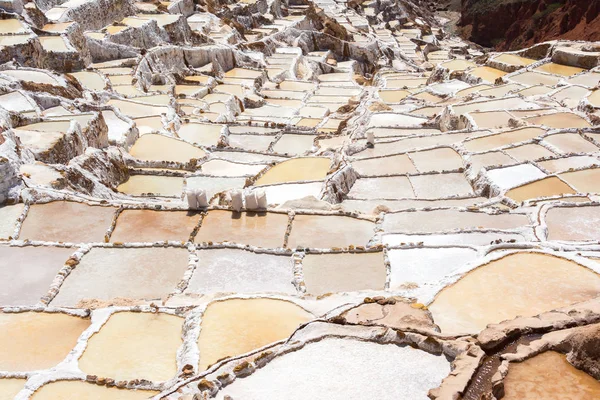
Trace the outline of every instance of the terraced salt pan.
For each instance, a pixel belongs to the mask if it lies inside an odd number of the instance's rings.
[[[90,90],[94,90],[96,91],[105,89],[106,85],[105,80],[103,76],[96,72],[88,71],[81,71],[77,72],[71,73],[84,88]]]
[[[600,292],[600,275],[570,260],[542,253],[517,252],[488,263],[468,273],[457,282],[440,292],[429,308],[433,314],[435,323],[445,332],[479,332],[489,323],[495,323],[521,316],[531,316],[596,297]]]
[[[46,295],[57,273],[75,250],[70,248],[38,247],[16,247],[0,246],[0,306],[34,305],[40,301],[41,297]]]
[[[311,135],[306,135],[284,134],[276,143],[273,147],[273,150],[275,153],[292,155],[300,155],[311,150],[313,146],[313,142],[315,137]]]
[[[186,293],[208,294],[213,293],[248,293],[259,292],[295,294],[296,290],[292,284],[293,278],[292,261],[289,256],[279,256],[264,254],[258,254],[253,252],[235,249],[204,249],[197,252],[199,261],[186,289]]]
[[[313,315],[291,302],[265,298],[254,298],[252,299],[232,299],[210,303],[201,318],[200,332],[198,343],[200,353],[199,370],[203,371],[216,362],[224,358],[243,354],[271,343],[288,338],[298,326],[314,318]]]
[[[491,183],[500,188],[506,190],[535,180],[544,178],[546,174],[534,165],[528,163],[504,168],[497,168],[486,172],[487,177]]]
[[[182,241],[184,242],[188,240],[190,235],[198,223],[200,215],[190,211],[165,211],[143,210],[124,210],[118,217],[116,226],[111,236],[111,241],[124,243],[131,242],[150,242],[172,240]]]
[[[600,234],[600,207],[594,206],[582,207],[561,207],[551,208],[547,213],[545,217],[545,221],[548,227],[548,240],[581,241],[591,240],[596,241]]]
[[[407,346],[403,347],[390,344],[383,345],[369,342],[356,341],[349,339],[332,338],[309,344],[297,351],[289,353],[274,360],[247,378],[238,379],[221,391],[217,398],[223,399],[227,396],[251,400],[283,398],[291,400],[311,398],[311,399],[350,400],[364,399],[367,392],[370,398],[385,399],[403,399],[426,400],[428,391],[438,386],[450,370],[450,363],[442,356],[436,356]],[[377,365],[377,368],[364,368],[368,365]],[[304,390],[297,390],[300,386]]]
[[[386,270],[382,252],[377,253],[362,253],[354,254],[350,253],[317,255],[309,254],[305,256],[302,262],[302,269],[307,293],[314,295],[322,295],[328,293],[357,291],[364,290],[383,290],[386,282]]]
[[[113,400],[118,398],[120,400],[138,400],[147,399],[152,396],[160,393],[156,391],[141,390],[119,389],[115,387],[99,386],[95,384],[78,381],[56,381],[46,384],[36,391],[32,397],[33,400],[70,400],[75,398],[79,399],[100,400]]]
[[[131,175],[127,181],[119,185],[117,189],[119,192],[134,196],[139,196],[150,193],[159,196],[180,196],[183,189],[183,178],[179,177],[154,175]]]
[[[165,296],[175,289],[188,267],[188,253],[186,249],[174,248],[129,248],[125,249],[111,248],[94,248],[85,255],[77,266],[64,281],[58,294],[52,302],[53,306],[77,307],[80,301],[96,299],[106,301],[119,297],[134,299],[154,300]]]
[[[469,71],[469,73],[482,79],[483,81],[493,83],[498,79],[506,75],[507,73],[503,71],[493,68],[485,66],[481,66]]]
[[[179,137],[189,142],[199,145],[209,146],[212,145],[216,145],[219,138],[222,127],[221,125],[217,125],[197,123],[186,123],[182,125],[177,133]]]
[[[571,113],[561,112],[556,113],[544,115],[537,117],[526,118],[526,122],[535,125],[540,125],[547,126],[553,128],[586,128],[591,127],[590,123],[578,115]]]
[[[12,34],[12,35],[25,33],[28,31],[25,25],[23,25],[18,19],[14,18],[12,19],[6,19],[0,20],[0,35]]]
[[[525,400],[544,399],[551,400],[574,399],[591,399],[600,398],[600,383],[584,372],[577,369],[568,362],[565,355],[552,351],[547,351],[519,363],[510,362],[508,373],[504,380],[504,389],[505,393],[503,399],[510,400]]]
[[[35,109],[35,104],[22,94],[16,91],[4,94],[0,96],[0,104],[2,104],[2,107],[9,111],[22,112],[31,111]]]
[[[462,159],[456,151],[450,148],[440,148],[426,151],[411,153],[410,157],[420,173],[450,170],[454,170],[462,167],[463,165]]]
[[[501,54],[493,58],[494,61],[498,61],[508,65],[519,66],[527,66],[532,64],[536,62],[536,60],[524,57],[519,56],[515,54]]]
[[[351,162],[353,167],[361,176],[395,174],[418,173],[410,158],[405,154],[392,156],[382,158],[364,159]]]
[[[483,137],[473,139],[465,142],[464,146],[467,151],[474,152],[481,152],[485,151],[519,142],[530,140],[546,132],[545,130],[535,127],[524,128]]]
[[[78,338],[90,324],[91,320],[60,313],[49,313],[26,312],[22,313],[0,313],[0,339],[4,345],[0,349],[0,370],[7,371],[30,371],[51,368],[62,362],[76,344]]]
[[[544,138],[544,142],[548,143],[564,153],[594,153],[600,151],[600,149],[589,141],[577,134],[573,133],[563,133],[548,136]]]
[[[513,117],[509,113],[505,111],[491,111],[489,112],[473,112],[469,114],[474,121],[476,126],[481,129],[496,129],[508,127],[510,125],[509,122]]]
[[[598,159],[590,156],[572,156],[568,157],[552,160],[544,161],[537,162],[538,165],[551,173],[556,173],[566,171],[570,169],[578,169],[587,167],[596,166],[600,163]]]
[[[277,248],[283,246],[284,235],[286,231],[288,223],[288,218],[287,214],[260,212],[262,213],[246,212],[236,213],[236,212],[217,210],[211,210],[203,220],[202,225],[195,239],[196,243],[209,242],[214,242],[214,243],[227,241],[267,248]]]
[[[520,162],[537,160],[542,158],[546,158],[555,156],[555,154],[546,148],[540,145],[534,144],[527,144],[523,145],[504,150],[508,155]]]
[[[182,343],[181,336],[183,319],[179,317],[162,313],[150,313],[118,312],[111,315],[100,331],[96,333],[88,340],[88,344],[79,361],[79,367],[85,373],[121,380],[146,379],[157,382],[168,380],[175,376],[177,372],[176,355],[178,349]]]
[[[45,84],[57,86],[65,86],[58,79],[53,76],[49,73],[39,71],[18,69],[14,69],[12,70],[4,70],[0,71],[0,73],[14,78],[19,80],[41,84]]]
[[[265,168],[265,165],[261,164],[248,164],[236,163],[223,160],[213,159],[202,164],[202,172],[209,175],[225,177],[248,176],[253,176],[257,174]]]
[[[472,188],[463,173],[444,173],[442,174],[418,175],[410,176],[409,180],[414,190],[416,198],[425,199],[437,199],[449,197],[467,196],[471,196],[473,192]]]
[[[70,50],[65,41],[61,36],[37,36],[40,41],[43,49],[47,51],[56,52],[66,52]]]
[[[116,209],[112,207],[89,206],[81,203],[61,201],[56,201],[49,203],[32,205],[22,226],[19,237],[23,240],[27,239],[45,241],[81,243],[88,242],[103,242],[106,231],[111,225]]]
[[[138,103],[133,101],[125,100],[112,99],[107,102],[107,105],[111,105],[117,108],[124,114],[132,118],[137,118],[150,116],[154,116],[168,113],[168,107]]]
[[[517,202],[521,202],[542,197],[548,197],[569,194],[574,194],[577,192],[563,181],[557,177],[552,176],[550,177],[544,178],[537,181],[516,187],[508,191],[505,195]]]
[[[390,199],[413,198],[415,196],[409,179],[405,176],[397,176],[394,177],[361,178],[356,181],[348,194],[348,198],[359,199]]]
[[[415,249],[392,249],[387,252],[391,266],[390,277],[390,289],[399,289],[416,285],[420,287],[437,284],[446,276],[458,271],[468,263],[475,261],[477,258],[477,251],[467,248],[419,248]]]
[[[346,247],[350,245],[359,246],[366,246],[374,233],[375,224],[373,222],[350,217],[338,216],[300,215],[296,214],[292,224],[292,230],[288,242],[288,248],[294,249],[298,247],[323,248],[342,247]]]
[[[309,158],[298,158],[289,160],[278,164],[270,169],[255,182],[256,186],[280,183],[295,182],[307,180],[319,180],[324,179],[329,171],[331,159],[324,157],[311,157]]]
[[[24,204],[20,203],[15,205],[6,205],[0,207],[0,240],[5,240],[14,235],[14,231],[16,226],[16,222],[19,217],[22,213],[24,208]]]
[[[533,86],[537,85],[554,86],[562,79],[556,76],[535,72],[527,71],[516,75],[512,75],[509,79],[515,82]]]
[[[187,163],[193,159],[201,159],[207,154],[202,150],[185,142],[164,136],[152,134],[148,134],[140,137],[130,150],[130,154],[139,160],[150,161],[166,161]]]
[[[464,230],[485,229],[489,229],[510,230],[529,225],[529,220],[526,215],[505,213],[499,214],[489,214],[481,212],[477,212],[462,211],[447,209],[449,210],[440,210],[390,213],[386,214],[383,224],[384,232],[423,233]]]

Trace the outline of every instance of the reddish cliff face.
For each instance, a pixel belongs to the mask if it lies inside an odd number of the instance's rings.
[[[465,38],[487,47],[494,47],[498,50],[514,50],[530,46],[536,43],[556,39],[600,41],[600,0],[462,0],[462,15],[460,23]]]

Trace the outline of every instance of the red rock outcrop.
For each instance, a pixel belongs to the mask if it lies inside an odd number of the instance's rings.
[[[498,50],[514,50],[524,48],[540,42],[557,39],[600,41],[600,1],[583,0],[503,0],[490,2],[489,0],[462,0],[462,14],[460,23],[465,38],[488,47],[494,47]]]

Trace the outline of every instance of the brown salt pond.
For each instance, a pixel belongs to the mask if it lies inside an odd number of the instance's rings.
[[[35,400],[70,400],[74,399],[97,400],[138,400],[147,399],[159,393],[158,391],[140,390],[119,389],[115,387],[100,386],[92,383],[88,383],[80,381],[57,381],[46,384],[36,391],[32,397]]]
[[[457,282],[441,291],[429,308],[433,315],[435,323],[445,332],[479,332],[489,324],[512,319],[518,316],[532,316],[551,310],[597,297],[600,293],[600,275],[572,261],[546,254],[529,252],[517,252],[479,267],[468,273]]]
[[[341,247],[345,247],[350,245],[359,246],[365,246],[370,240],[374,233],[375,224],[371,221],[359,219],[351,217],[337,216],[300,215],[296,214],[292,224],[292,230],[288,242],[288,248],[294,249],[298,247],[324,248]]]
[[[26,312],[22,313],[0,313],[0,339],[3,345],[0,351],[0,371],[30,371],[51,368],[62,362],[76,344],[78,338],[90,324],[90,320],[61,313],[47,313]]]
[[[581,241],[586,241],[588,240],[597,241],[600,236],[600,207],[596,206],[586,206],[582,207],[559,207],[551,208],[547,213],[545,218],[548,229],[548,240]]]
[[[84,373],[113,378],[117,380],[145,379],[157,382],[164,381],[170,379],[176,375],[177,371],[176,357],[178,348],[182,345],[181,335],[183,319],[179,317],[162,313],[150,313],[118,312],[111,315],[109,319],[103,327],[89,339],[87,347],[79,361],[79,367]]]
[[[326,157],[308,157],[304,158],[296,158],[279,163],[270,169],[255,182],[255,186],[262,185],[268,185],[278,183],[283,183],[313,180],[321,180],[326,177],[330,167],[330,159]]]
[[[200,354],[199,372],[205,370],[212,364],[223,358],[243,354],[280,340],[288,338],[298,326],[311,320],[314,316],[300,307],[291,302],[273,299],[258,298],[254,299],[232,299],[224,301],[213,302],[208,306],[201,319],[201,328],[198,343]]]
[[[106,231],[111,225],[116,209],[111,207],[91,206],[81,203],[61,201],[57,201],[49,203],[32,205],[22,226],[19,239],[80,243],[87,242],[103,242]]]
[[[27,380],[28,379],[6,378],[2,378],[0,381],[0,400],[13,400],[14,398],[24,386]]]
[[[513,362],[509,364],[508,374],[504,381],[504,400],[564,400],[568,399],[579,400],[592,400],[600,398],[600,383],[591,376],[571,365],[567,360],[565,355],[554,351],[547,351],[519,363]]]
[[[135,196],[140,196],[144,194],[152,194],[158,196],[172,196],[179,197],[183,190],[183,178],[181,177],[154,175],[131,175],[127,181],[119,185],[117,189],[119,192]]]
[[[288,222],[288,218],[287,214],[261,212],[257,213],[251,212],[241,212],[239,213],[221,210],[211,210],[203,220],[202,225],[195,239],[195,243],[210,242],[223,242],[225,241],[267,248],[275,248],[282,247],[285,233],[287,229]]]
[[[541,197],[548,197],[569,194],[575,194],[576,191],[559,178],[551,176],[551,177],[544,178],[537,181],[519,186],[509,190],[505,195],[517,202],[520,202]]]
[[[302,262],[302,267],[307,293],[315,295],[322,295],[327,293],[356,291],[363,290],[384,290],[386,278],[386,269],[383,258],[383,253],[377,253],[349,254],[351,253],[335,254],[310,255],[305,256]]]
[[[172,240],[182,241],[184,242],[189,240],[190,235],[198,223],[200,215],[196,213],[183,211],[165,211],[143,210],[124,210],[118,217],[116,226],[111,236],[111,242],[150,242]]]
[[[130,150],[130,154],[134,157],[140,160],[151,161],[165,161],[186,163],[193,159],[198,159],[203,158],[206,154],[203,150],[183,141],[160,135],[154,134],[148,134],[140,137]]]
[[[46,295],[54,278],[75,249],[47,247],[15,247],[1,246],[0,251],[0,306],[33,305],[39,302],[42,296]]]
[[[189,255],[186,249],[152,247],[154,248],[94,248],[84,256],[79,264],[64,281],[58,294],[52,302],[53,306],[77,307],[80,301],[95,299],[109,301],[118,297],[125,297],[131,299],[152,300],[164,297],[174,290],[182,278],[187,268]]]

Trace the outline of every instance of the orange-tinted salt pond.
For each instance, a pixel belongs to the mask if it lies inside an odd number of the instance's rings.
[[[14,398],[24,386],[27,380],[27,379],[6,378],[2,378],[0,381],[0,400],[13,400]]]
[[[46,384],[36,391],[32,397],[33,400],[71,400],[75,399],[96,400],[139,400],[146,399],[159,393],[158,391],[139,390],[119,389],[115,387],[107,387],[81,381],[57,381]]]
[[[189,240],[189,237],[199,221],[200,215],[192,212],[180,211],[129,210],[124,210],[118,217],[116,226],[111,237],[111,242],[149,242],[170,240],[185,241]]]
[[[0,370],[7,371],[28,371],[51,368],[62,362],[75,345],[79,337],[90,324],[90,320],[61,313],[47,313],[26,312],[22,313],[0,313],[0,339],[3,345],[0,351]]]
[[[176,357],[177,351],[182,343],[181,335],[183,322],[182,318],[162,313],[150,313],[118,312],[111,315],[109,319],[103,327],[89,339],[87,347],[79,361],[79,368],[86,373],[119,380],[146,379],[157,382],[168,380],[175,376],[177,372]]]
[[[600,234],[600,207],[596,206],[586,206],[584,207],[559,207],[551,208],[546,215],[546,223],[548,227],[548,240],[581,241],[591,240],[596,241]]]
[[[542,253],[518,252],[488,263],[468,273],[457,282],[441,291],[429,308],[433,315],[435,323],[445,332],[478,332],[485,328],[487,324],[499,322],[521,316],[533,316],[540,313],[597,297],[600,293],[600,275],[570,260]]]
[[[152,194],[158,196],[173,196],[177,197],[181,196],[183,189],[183,177],[153,175],[143,175],[131,175],[128,180],[119,185],[117,189],[119,192],[135,196],[140,196],[146,194]]]
[[[200,354],[199,370],[203,371],[220,359],[246,353],[276,341],[288,338],[298,326],[312,319],[313,315],[291,302],[272,299],[259,298],[257,299],[233,299],[211,303],[203,314],[201,321],[201,328],[198,343]]]
[[[519,363],[513,362],[509,364],[508,374],[504,381],[504,400],[564,400],[568,399],[579,400],[591,400],[600,398],[600,383],[591,376],[571,365],[563,354],[552,351],[547,351]]]

